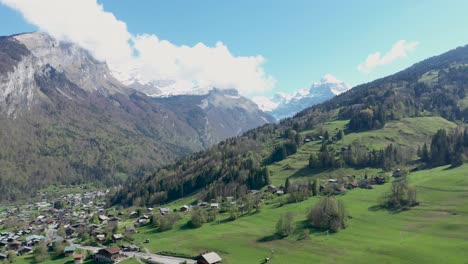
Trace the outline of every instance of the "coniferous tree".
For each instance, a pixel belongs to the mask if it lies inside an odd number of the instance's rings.
[[[429,151],[426,143],[424,143],[422,150],[422,155],[421,157],[423,162],[429,162],[430,158]]]
[[[284,188],[284,189],[287,194],[290,190],[290,182],[289,178],[290,177],[286,178]]]
[[[313,183],[312,184],[312,195],[315,196],[319,195],[319,183],[317,179],[314,179]]]

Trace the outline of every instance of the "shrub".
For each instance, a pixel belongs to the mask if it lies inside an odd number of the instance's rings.
[[[203,210],[199,209],[193,211],[191,217],[188,224],[193,228],[197,228],[201,227],[206,220],[205,212]]]
[[[280,236],[281,237],[286,237],[290,235],[293,231],[294,230],[293,225],[293,214],[291,213],[287,213],[285,214],[280,216],[276,225],[276,234]]]
[[[310,211],[308,215],[308,220],[312,226],[317,228],[326,229],[332,232],[338,232],[341,228],[346,228],[347,224],[346,225],[347,215],[346,210],[344,205],[341,200],[337,200],[332,196],[326,196],[319,201]]]
[[[416,191],[415,187],[409,185],[408,181],[407,176],[404,176],[392,182],[392,186],[390,191],[384,198],[382,203],[382,207],[395,210],[395,209],[399,210],[408,208],[419,204],[416,198]]]

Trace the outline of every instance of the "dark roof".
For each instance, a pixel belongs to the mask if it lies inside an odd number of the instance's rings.
[[[108,247],[110,248],[105,248],[98,251],[100,252],[104,251],[112,255],[114,254],[118,254],[120,252],[120,248],[116,247]]]

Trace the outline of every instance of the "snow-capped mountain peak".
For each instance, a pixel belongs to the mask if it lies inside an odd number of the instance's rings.
[[[275,118],[280,119],[291,116],[304,109],[311,106],[325,101],[350,89],[351,89],[351,86],[340,80],[330,74],[327,74],[322,77],[320,81],[313,83],[311,87],[299,90],[288,94],[281,92],[275,94],[271,97],[259,96],[253,98],[253,101],[258,105],[260,109],[273,115]]]

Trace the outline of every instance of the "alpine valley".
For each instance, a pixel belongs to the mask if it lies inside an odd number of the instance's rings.
[[[10,201],[30,196],[36,190],[52,184],[77,184],[87,182],[100,182],[106,185],[117,185],[129,176],[141,175],[191,153],[203,150],[224,139],[239,135],[243,132],[274,120],[270,115],[264,113],[250,100],[241,96],[234,90],[224,90],[214,89],[204,94],[153,98],[144,93],[146,86],[130,86],[124,85],[112,76],[106,64],[96,60],[85,50],[71,43],[57,41],[44,33],[29,33],[0,38],[0,146],[0,200]]]
[[[467,4],[460,0],[456,5],[438,1],[386,1],[347,4],[342,1],[319,1],[295,3],[270,0],[267,6],[257,1],[183,1],[141,1],[138,5],[108,0],[0,0],[0,15],[5,34],[31,28],[44,31],[0,37],[0,264],[118,263],[211,264],[394,263],[467,263],[468,231],[468,45],[447,50],[464,42]],[[277,86],[307,83],[326,72],[337,73],[345,82],[328,73],[305,89],[278,93]],[[405,34],[414,35],[415,41],[397,40],[387,52],[369,51]],[[24,16],[24,24],[9,23],[18,19],[17,12]],[[352,87],[346,83],[362,83]]]

